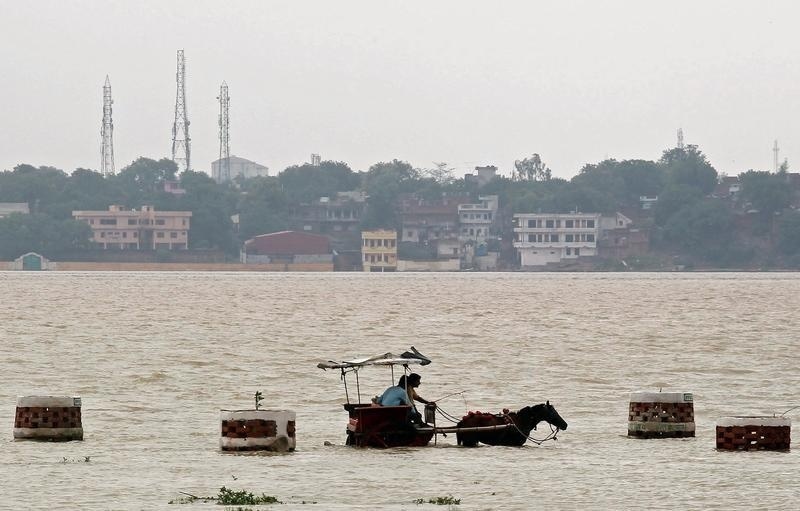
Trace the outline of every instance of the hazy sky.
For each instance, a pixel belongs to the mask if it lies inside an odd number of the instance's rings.
[[[699,145],[719,171],[734,175],[749,168],[772,169],[774,139],[791,165],[800,170],[800,39],[797,35],[800,1],[501,1],[225,1],[0,1],[0,171],[22,162],[59,167],[69,172],[80,166],[99,170],[103,83],[108,73],[113,88],[115,161],[118,171],[139,156],[171,157],[171,131],[174,118],[176,49],[185,49],[187,64],[187,97],[194,170],[207,171],[219,154],[217,94],[224,79],[231,89],[231,153],[269,166],[272,176],[290,165],[308,161],[311,153],[346,162],[355,170],[366,170],[372,163],[399,158],[421,168],[447,161],[460,175],[477,165],[494,164],[507,175],[516,160],[538,151],[557,177],[573,177],[584,164],[611,157],[657,159],[663,150],[676,144],[676,130],[682,126],[686,143]]]

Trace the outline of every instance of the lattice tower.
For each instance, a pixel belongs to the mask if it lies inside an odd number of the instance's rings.
[[[684,141],[683,132],[682,128],[679,128],[677,132],[677,148],[680,149],[684,149]]]
[[[780,167],[779,160],[779,152],[778,141],[776,140],[775,139],[773,148],[774,158],[774,171],[777,173]]]
[[[220,142],[219,151],[219,176],[220,182],[228,182],[231,180],[230,169],[230,148],[229,125],[229,105],[230,101],[229,96],[228,87],[225,81],[223,81],[220,88],[220,93],[218,99],[220,104],[219,123],[219,138]]]
[[[112,97],[110,81],[107,74],[103,90],[103,114],[101,132],[101,173],[106,177],[115,174],[113,143],[113,132],[112,109],[113,102]]]
[[[185,63],[183,50],[177,50],[177,65],[176,80],[177,88],[176,93],[175,116],[173,127],[172,152],[172,159],[177,165],[179,173],[186,170],[191,170],[190,155],[190,144],[189,127],[190,123],[188,117],[185,86]]]

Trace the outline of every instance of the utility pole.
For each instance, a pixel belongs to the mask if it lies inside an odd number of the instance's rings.
[[[172,152],[172,159],[177,165],[179,173],[186,170],[191,170],[190,155],[190,147],[189,124],[186,101],[185,82],[185,69],[184,50],[177,50],[177,67],[176,80],[177,88],[176,93],[175,116],[173,127]]]
[[[677,148],[683,150],[684,148],[684,140],[682,127],[677,130]]]
[[[229,98],[228,87],[225,81],[223,81],[220,88],[220,92],[218,98],[220,104],[219,125],[219,138],[220,142],[219,151],[219,182],[228,182],[231,180],[230,169],[230,149],[229,126]]]
[[[113,143],[113,132],[112,109],[113,102],[112,98],[110,81],[107,74],[103,90],[103,114],[101,132],[101,172],[104,178],[115,174]]]

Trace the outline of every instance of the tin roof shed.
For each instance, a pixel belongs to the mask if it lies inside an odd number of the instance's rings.
[[[246,241],[244,247],[246,254],[257,255],[308,255],[331,254],[330,240],[325,236],[295,231],[282,231],[256,236]]]

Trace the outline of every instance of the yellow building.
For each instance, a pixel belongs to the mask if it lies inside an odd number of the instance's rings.
[[[363,271],[368,272],[392,272],[397,270],[397,233],[393,230],[373,230],[371,231],[362,231],[362,261]]]
[[[92,241],[98,248],[130,250],[132,249],[153,250],[157,249],[180,250],[188,248],[188,234],[192,213],[188,211],[157,211],[151,206],[143,206],[140,210],[130,209],[117,205],[110,205],[108,211],[73,211],[72,215],[76,220],[85,221],[92,229]]]

